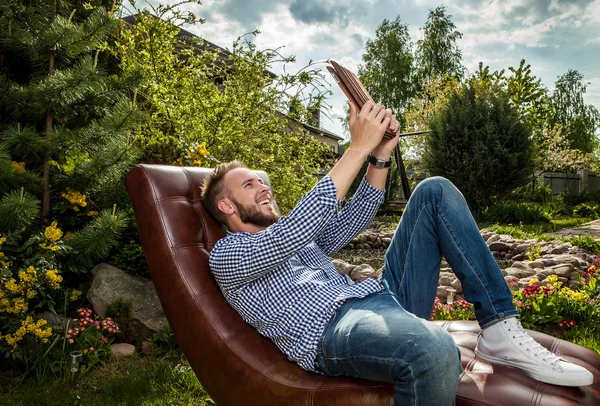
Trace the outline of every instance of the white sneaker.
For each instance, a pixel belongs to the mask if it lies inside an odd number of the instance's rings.
[[[475,352],[478,358],[493,364],[512,367],[520,370],[534,379],[546,383],[564,386],[585,386],[593,384],[594,376],[586,369],[572,363],[554,354],[538,343],[524,330],[517,318],[511,317],[483,329]]]

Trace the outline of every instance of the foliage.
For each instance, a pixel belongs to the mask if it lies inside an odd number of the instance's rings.
[[[593,264],[583,275],[583,288],[576,290],[563,286],[556,275],[551,275],[541,282],[537,279],[533,278],[523,290],[514,292],[514,298],[515,304],[521,315],[521,321],[524,327],[528,328],[547,323],[556,324],[559,328],[567,329],[579,324],[584,324],[590,326],[597,326],[597,321],[600,314],[600,305],[598,298],[597,284],[598,280],[597,268],[600,263],[598,256]]]
[[[462,38],[462,33],[456,30],[456,27],[452,20],[452,16],[446,14],[446,6],[439,6],[434,9],[429,11],[428,17],[423,28],[423,38],[417,42],[416,47],[418,78],[421,83],[426,83],[437,78],[441,78],[445,77],[450,78],[459,79],[463,76],[465,69],[462,63],[462,53],[456,42]]]
[[[506,281],[513,292],[513,301],[520,314],[520,320],[524,327],[529,329],[566,331],[573,329],[585,329],[587,337],[592,337],[596,338],[581,343],[598,352],[600,348],[597,338],[600,332],[600,326],[597,321],[600,316],[600,305],[598,288],[598,266],[600,266],[600,256],[597,256],[593,264],[582,276],[582,288],[575,290],[563,286],[556,275],[551,275],[541,282],[537,278],[532,278],[524,289],[518,290],[517,279]],[[452,304],[443,304],[436,298],[431,318],[433,320],[455,320],[474,319],[473,305],[468,302],[460,300]]]
[[[552,200],[552,191],[550,187],[545,185],[538,185],[526,184],[516,188],[510,192],[506,199],[507,201],[522,202],[547,203]]]
[[[598,204],[592,203],[582,203],[578,205],[573,209],[573,215],[577,217],[586,217],[590,218],[595,219],[599,217],[600,209]]]
[[[576,70],[569,69],[566,73],[559,77],[555,84],[555,88],[550,99],[551,113],[550,120],[550,126],[559,125],[565,129],[571,148],[587,153],[593,152],[598,145],[597,132],[600,125],[600,114],[596,108],[592,105],[586,105],[584,99],[584,95],[587,89],[587,85],[583,83],[584,75]]]
[[[112,212],[104,212],[118,201],[123,192],[122,177],[137,157],[132,149],[130,132],[140,119],[140,113],[128,93],[135,82],[134,78],[109,74],[110,58],[104,49],[117,25],[114,15],[114,2],[106,0],[84,5],[78,1],[31,2],[17,0],[0,4],[0,81],[2,88],[0,96],[0,229],[7,233],[11,244],[14,270],[33,260],[27,256],[40,240],[40,230],[54,221],[60,224],[66,235],[61,247],[53,246],[62,257],[56,268],[64,272],[85,272],[115,244],[125,221],[114,207]]]
[[[199,39],[182,36],[174,18],[169,16],[175,6],[166,7],[160,6],[152,10],[159,18],[154,17],[147,11],[140,11],[133,25],[123,27],[119,41],[111,51],[119,58],[121,69],[128,75],[139,75],[142,81],[138,89],[139,102],[150,113],[148,118],[138,132],[136,140],[144,152],[145,162],[214,166],[218,163],[238,159],[252,168],[259,168],[268,172],[282,212],[289,211],[314,183],[321,166],[326,166],[327,155],[325,146],[311,139],[300,122],[307,118],[309,109],[321,106],[325,95],[321,73],[309,65],[295,74],[285,74],[275,77],[269,71],[272,65],[280,61],[285,65],[293,62],[295,58],[282,56],[278,50],[260,51],[251,40],[241,38],[235,42],[231,51],[214,51]],[[283,114],[288,112],[293,101],[295,108],[291,118]]]
[[[474,84],[464,85],[461,91],[453,93],[443,111],[431,120],[430,124],[432,131],[428,136],[425,158],[425,166],[432,175],[441,175],[452,181],[462,192],[472,209],[477,212],[493,203],[494,196],[502,195],[527,182],[533,168],[532,153],[532,144],[529,132],[505,93],[493,94],[478,93]]]
[[[106,317],[112,319],[119,327],[120,333],[118,337],[118,342],[132,343],[136,343],[138,338],[137,329],[132,315],[133,313],[133,304],[131,300],[119,298],[107,305],[106,312]]]
[[[64,288],[64,278],[68,278],[74,285],[73,275],[65,272],[69,265],[77,262],[72,258],[80,252],[85,256],[83,240],[92,239],[101,246],[108,237],[111,242],[116,240],[109,235],[95,235],[96,231],[106,234],[107,230],[120,228],[118,219],[106,210],[91,222],[91,226],[69,236],[63,233],[55,221],[41,232],[25,236],[19,232],[12,232],[5,236],[0,235],[0,352],[12,361],[8,367],[30,373],[35,366],[35,373],[46,373],[44,368],[49,368],[54,373],[56,369],[52,365],[65,357],[65,348],[63,332],[49,327],[43,319],[34,320],[34,311],[40,312],[47,309],[56,315],[56,306],[62,303],[64,312],[66,312],[69,301],[75,302],[81,295],[81,291]],[[113,223],[102,227],[97,226],[98,222]],[[61,337],[63,337],[62,350],[58,350]],[[91,235],[83,234],[84,230]],[[87,257],[94,256],[89,252]]]
[[[533,261],[537,259],[541,258],[542,254],[541,255],[542,249],[542,245],[530,244],[528,249],[527,256],[529,261]]]
[[[583,248],[595,254],[600,254],[600,241],[599,241],[593,237],[589,236],[576,236],[567,239],[567,241],[573,245],[578,247]]]
[[[365,47],[365,53],[362,57],[364,64],[360,65],[358,71],[358,76],[371,95],[373,99],[391,109],[397,115],[402,127],[404,126],[404,120],[401,115],[409,107],[410,101],[416,94],[417,90],[415,78],[414,53],[407,24],[403,23],[398,15],[393,22],[385,18],[376,30],[374,39],[367,40]]]
[[[485,209],[481,214],[482,219],[489,222],[508,223],[519,223],[530,224],[542,222],[550,223],[551,218],[546,211],[545,206],[537,203],[498,202]]]
[[[183,358],[183,353],[177,342],[174,334],[168,322],[165,318],[163,324],[163,328],[159,333],[154,333],[149,340],[152,347],[152,355],[155,357],[159,357],[177,361]]]
[[[147,265],[142,247],[140,243],[132,239],[129,239],[120,246],[118,250],[111,259],[112,264],[116,267],[128,273],[128,274],[141,276],[146,278],[150,278],[150,273]]]
[[[43,405],[48,406],[79,405],[93,406],[116,405],[145,405],[149,406],[178,405],[213,406],[215,405],[203,388],[186,361],[175,363],[168,360],[156,359],[150,357],[142,358],[133,357],[106,364],[82,376],[76,386],[70,386],[65,380],[51,379],[40,381],[30,381],[16,385],[5,393],[0,393],[2,404],[17,406]]]
[[[580,193],[564,193],[560,195],[560,197],[563,203],[569,206],[576,206],[583,203],[600,204],[600,191],[593,191],[585,190]]]
[[[436,296],[430,320],[475,320],[474,305],[464,300],[457,300],[450,304],[443,304]]]

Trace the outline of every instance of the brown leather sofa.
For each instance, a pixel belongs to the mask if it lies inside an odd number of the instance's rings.
[[[146,165],[138,165],[126,175],[125,182],[132,201],[144,251],[163,308],[177,339],[200,382],[219,406],[259,405],[312,406],[356,406],[393,405],[392,386],[384,383],[350,378],[330,378],[307,372],[285,358],[269,340],[261,336],[251,327],[227,304],[208,268],[209,251],[225,232],[204,210],[200,201],[199,185],[210,169]],[[441,323],[453,336],[462,353],[463,372],[456,401],[460,405],[600,405],[600,355],[571,343],[535,332],[530,332],[540,343],[575,363],[587,367],[596,377],[593,385],[581,388],[571,388],[542,384],[515,370],[490,365],[475,359],[474,352],[479,328],[475,322],[457,321]],[[258,173],[268,182],[266,173]]]

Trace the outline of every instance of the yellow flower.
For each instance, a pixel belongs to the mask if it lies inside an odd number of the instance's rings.
[[[0,266],[1,264],[3,268],[6,268],[12,265],[12,262],[8,262],[3,260],[0,260]]]
[[[57,226],[57,222],[56,221],[51,223],[51,225],[46,228],[44,234],[47,239],[54,242],[58,240],[62,237],[63,233]]]
[[[22,293],[22,291],[21,287],[17,284],[15,279],[13,278],[12,278],[7,282],[5,284],[4,288],[14,294],[18,294]]]
[[[558,281],[558,276],[556,275],[551,275],[546,278],[548,282],[553,283]]]
[[[55,252],[53,251],[57,251],[61,248],[59,246],[55,245],[47,245],[44,243],[39,244],[39,245],[41,248],[49,250]]]
[[[27,292],[27,299],[31,299],[33,298],[37,295],[37,291],[32,289],[28,289]]]
[[[71,293],[70,296],[70,301],[75,301],[81,297],[82,292],[74,289]]]
[[[0,237],[0,245],[1,245],[6,241],[6,237]]]
[[[62,276],[58,274],[58,270],[54,269],[55,270],[48,270],[46,273],[46,279],[48,282],[51,288],[57,290],[60,286],[60,284],[63,280]]]
[[[26,163],[22,162],[11,161],[11,170],[13,173],[17,173],[17,174],[25,172],[25,164]]]
[[[98,214],[98,212],[93,210],[90,210],[87,214],[87,216],[97,216]]]
[[[87,204],[85,200],[86,200],[86,195],[83,194],[77,191],[73,191],[68,189],[66,193],[64,192],[60,195],[64,198],[68,200],[71,204],[76,205],[72,208],[78,210],[77,205],[81,206],[82,207],[86,207]]]
[[[536,278],[531,278],[533,279],[529,280],[528,284],[530,285],[534,285],[532,284],[536,283],[540,281]]]

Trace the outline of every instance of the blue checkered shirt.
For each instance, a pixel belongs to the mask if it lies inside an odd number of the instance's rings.
[[[359,233],[374,216],[383,200],[383,192],[374,188],[364,179],[352,199],[342,209],[342,201],[337,200],[335,186],[330,177],[326,176],[309,192],[287,216],[282,216],[277,223],[260,232],[254,234],[243,232],[230,233],[216,244],[210,254],[210,267],[226,299],[239,314],[262,335],[270,338],[289,359],[296,362],[305,370],[313,371],[319,340],[327,323],[334,311],[349,298],[364,297],[383,288],[380,282],[374,279],[354,283],[348,276],[337,273],[328,255],[340,249]]]

